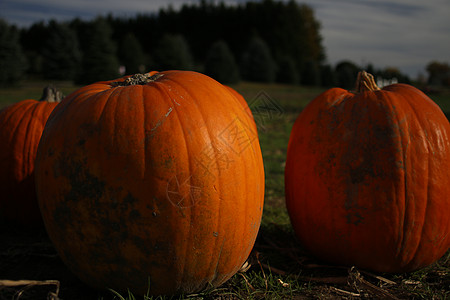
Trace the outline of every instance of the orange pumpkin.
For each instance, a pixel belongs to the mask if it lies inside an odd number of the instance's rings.
[[[379,90],[370,74],[362,72],[359,76],[356,93],[337,88],[331,89],[318,96],[302,111],[295,123],[289,140],[285,173],[286,202],[293,227],[300,241],[311,253],[324,260],[338,264],[351,265],[382,272],[405,272],[425,267],[440,258],[450,246],[450,125],[440,108],[423,93],[410,85],[394,84]]]
[[[258,137],[251,120],[240,103],[227,88],[205,75],[187,71],[167,71],[160,73],[156,72],[88,85],[69,95],[51,115],[45,129],[39,146],[36,168],[38,198],[47,231],[62,259],[77,276],[91,286],[119,290],[129,289],[137,294],[146,293],[148,287],[151,295],[191,293],[222,284],[238,271],[247,258],[254,244],[262,215],[264,192],[264,172]]]
[[[24,100],[4,108],[0,112],[0,143],[1,147],[0,154],[0,219],[17,225],[36,226],[42,226],[42,221],[35,193],[34,171],[35,159],[39,141],[46,122],[51,112],[61,99],[62,95],[53,87],[50,86],[44,89],[44,95],[39,101],[32,99]]]

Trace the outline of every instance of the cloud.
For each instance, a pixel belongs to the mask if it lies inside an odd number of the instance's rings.
[[[179,9],[182,5],[199,3],[201,0],[99,0],[41,0],[37,1],[33,0],[0,0],[0,16],[17,25],[22,26],[28,26],[38,21],[53,18],[59,20],[69,20],[76,17],[84,18],[89,18],[94,16],[112,14],[116,16],[133,16],[139,13],[156,13],[159,9],[169,7],[169,5],[175,9]],[[247,2],[243,0],[227,0],[223,3],[230,4],[235,4],[238,2]]]
[[[432,60],[450,61],[450,40],[448,36],[450,29],[450,7],[445,0],[432,0],[424,1],[410,0],[388,1],[364,0],[343,0],[339,1],[325,0],[306,0],[305,2],[315,8],[316,14],[322,25],[322,32],[329,62],[334,63],[343,59],[349,59],[361,65],[372,63],[378,67],[395,66],[412,76],[416,76],[420,72],[424,72],[424,67]]]
[[[78,0],[74,1],[60,0],[41,0],[37,2],[33,0],[2,0],[0,6],[0,16],[20,26],[28,26],[37,21],[53,19],[62,20],[69,20],[78,17],[85,19],[100,15],[111,13],[119,16],[127,14],[134,15],[139,12],[152,12],[157,11],[159,7],[164,6],[165,1],[126,0],[128,1],[118,0],[109,0],[105,1],[93,0]]]

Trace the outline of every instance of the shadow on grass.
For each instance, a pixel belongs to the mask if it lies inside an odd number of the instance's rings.
[[[148,299],[314,299],[444,299],[450,296],[450,251],[438,263],[419,271],[406,274],[375,274],[354,268],[327,265],[313,257],[303,249],[296,239],[290,224],[281,224],[265,222],[261,228],[254,248],[248,260],[249,268],[238,273],[222,286],[212,290],[193,295],[170,297],[146,298]],[[59,258],[44,230],[23,230],[2,224],[0,228],[0,279],[17,280],[33,280],[37,281],[56,280],[60,283],[59,297],[66,300],[75,299],[143,299],[136,296],[111,292],[101,292],[91,289],[72,275]],[[33,285],[24,291],[20,299],[47,299],[48,294],[55,291],[55,285]],[[0,287],[0,299],[12,299],[23,287],[5,287]]]
[[[21,228],[7,224],[0,224],[0,280],[8,280],[12,281],[25,280],[41,282],[42,285],[35,283],[30,285],[14,286],[2,286],[0,283],[0,299],[13,299],[23,290],[20,299],[47,299],[48,294],[55,291],[55,284],[42,284],[42,281],[53,280],[59,281],[60,290],[58,295],[62,299],[98,299],[99,293],[84,284],[70,272],[60,259],[52,245],[44,229],[39,229]]]

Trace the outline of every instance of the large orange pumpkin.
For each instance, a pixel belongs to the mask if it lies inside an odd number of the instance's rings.
[[[324,260],[338,264],[351,265],[382,272],[402,272],[415,270],[433,263],[448,250],[450,243],[450,126],[440,108],[423,93],[410,85],[396,84],[378,90],[371,75],[364,72],[359,74],[358,89],[355,93],[338,88],[331,89],[318,96],[303,110],[294,125],[289,141],[285,173],[286,202],[293,227],[300,241],[311,253]]]
[[[17,225],[36,226],[42,226],[42,221],[35,193],[34,169],[35,163],[35,159],[39,141],[46,122],[50,114],[54,108],[62,98],[62,94],[53,87],[49,86],[44,89],[44,95],[39,101],[32,99],[24,100],[6,107],[0,110],[0,143],[1,147],[0,154],[0,219]]]
[[[227,88],[205,75],[187,71],[165,71],[138,75],[113,81],[101,82],[86,86],[68,96],[50,116],[39,147],[36,168],[38,198],[47,231],[61,258],[76,275],[88,284],[98,288],[129,289],[137,294],[146,293],[148,287],[151,295],[190,293],[222,284],[238,271],[247,258],[253,246],[260,225],[264,194],[264,173],[259,141],[252,120],[240,102]]]

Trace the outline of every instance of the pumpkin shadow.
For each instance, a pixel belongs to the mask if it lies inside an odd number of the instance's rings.
[[[449,120],[450,122],[450,112],[444,112],[445,117],[446,115],[447,120]]]
[[[59,298],[68,300],[73,299],[99,299],[100,292],[94,290],[87,286],[71,273],[67,267],[63,264],[46,233],[43,227],[33,228],[25,228],[16,226],[6,222],[0,222],[0,279],[13,281],[22,280],[38,281],[55,280],[59,281],[60,285]],[[25,290],[19,299],[47,299],[48,292],[55,292],[57,286],[53,285],[33,285]],[[24,286],[8,286],[0,288],[0,299],[14,299]]]

